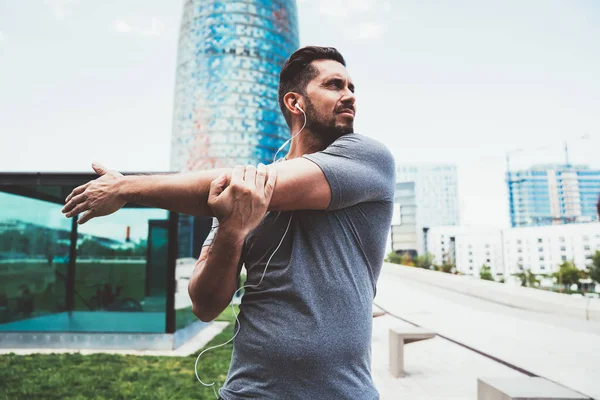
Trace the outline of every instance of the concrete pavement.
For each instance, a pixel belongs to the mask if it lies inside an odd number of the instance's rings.
[[[600,323],[573,319],[514,308],[490,302],[412,280],[394,270],[401,266],[385,265],[380,278],[375,303],[399,317],[524,370],[558,383],[591,397],[600,398]],[[431,340],[410,344],[405,347],[405,364],[410,376],[393,380],[387,371],[387,324],[401,322],[389,316],[374,319],[373,336],[373,374],[383,399],[476,399],[477,376],[514,376],[520,372],[460,345],[439,337]]]

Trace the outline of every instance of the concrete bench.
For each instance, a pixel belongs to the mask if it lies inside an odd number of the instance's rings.
[[[555,400],[577,400],[584,399],[589,400],[590,398],[565,387],[543,378],[522,376],[524,377],[495,378],[491,377],[478,379],[478,400]]]
[[[408,327],[394,327],[389,329],[389,356],[390,372],[395,378],[405,376],[404,367],[404,345],[410,343],[433,338],[436,334],[423,328],[406,326]]]

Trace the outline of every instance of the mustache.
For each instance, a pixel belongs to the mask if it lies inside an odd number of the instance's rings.
[[[353,115],[356,112],[354,107],[352,106],[344,106],[337,109],[337,111],[335,112],[340,113],[346,112],[348,111],[352,113]]]

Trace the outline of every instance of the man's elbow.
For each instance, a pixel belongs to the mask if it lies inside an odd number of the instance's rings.
[[[200,307],[196,305],[192,305],[192,310],[193,314],[201,321],[204,322],[210,322],[214,320],[219,314],[207,309],[203,307]]]
[[[210,322],[217,318],[224,310],[230,302],[225,302],[221,300],[212,298],[214,299],[204,299],[200,301],[192,301],[192,311],[195,316],[200,320],[204,322]]]

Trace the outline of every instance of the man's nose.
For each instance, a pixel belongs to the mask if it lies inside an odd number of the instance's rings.
[[[345,92],[341,100],[342,103],[349,105],[354,105],[356,101],[356,97],[355,95],[350,89],[346,88]]]

